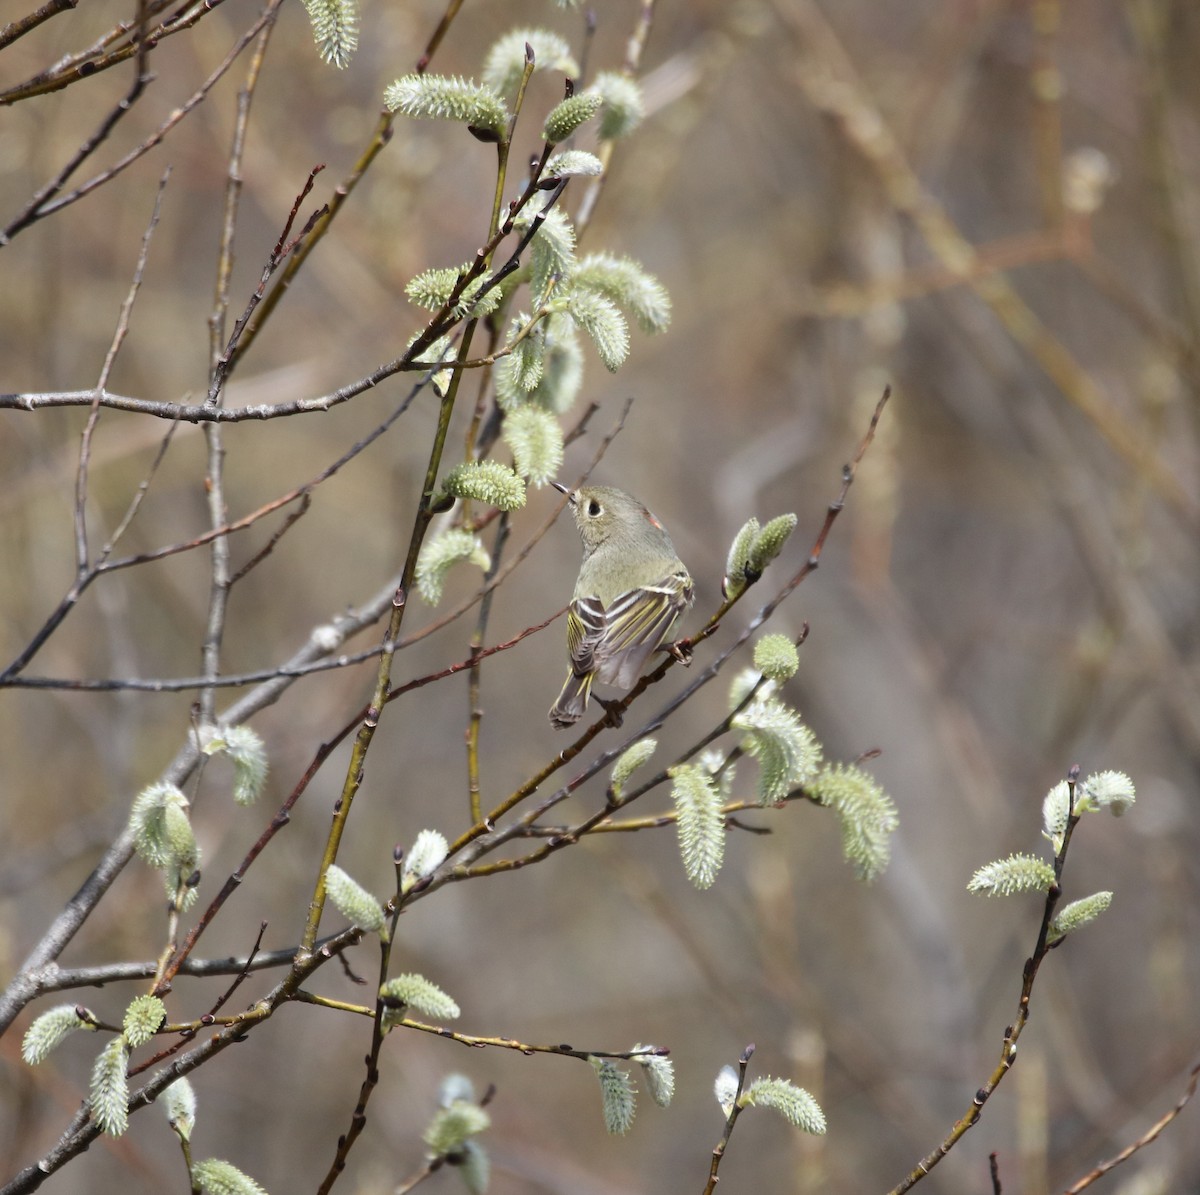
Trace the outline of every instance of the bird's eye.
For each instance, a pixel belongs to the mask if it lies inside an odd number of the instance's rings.
[[[590,517],[594,517],[598,516],[602,510],[600,503],[594,499],[589,501],[587,511]]]

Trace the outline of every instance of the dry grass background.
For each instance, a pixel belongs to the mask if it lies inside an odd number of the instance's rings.
[[[936,1192],[990,1191],[986,1155],[997,1150],[1005,1192],[1057,1191],[1138,1135],[1179,1096],[1200,1042],[1198,917],[1200,269],[1200,11],[1184,0],[661,1],[644,61],[649,120],[618,152],[587,243],[635,255],[670,288],[676,318],[667,336],[636,339],[629,364],[612,378],[592,358],[584,396],[601,404],[590,438],[570,451],[568,478],[632,394],[634,411],[597,475],[638,494],[663,518],[698,580],[700,611],[716,606],[726,544],[747,516],[800,515],[780,572],[801,562],[885,381],[896,393],[817,572],[781,610],[777,629],[812,628],[790,694],[835,759],[881,749],[871,767],[900,807],[895,859],[878,884],[863,889],[842,862],[833,819],[806,806],[758,818],[771,836],[732,835],[721,880],[700,894],[682,876],[671,831],[603,837],[517,874],[447,888],[402,919],[396,960],[458,996],[464,1030],[612,1050],[649,1040],[672,1047],[680,1092],[666,1113],[645,1105],[628,1139],[604,1135],[594,1080],[580,1063],[392,1035],[367,1131],[339,1188],[384,1192],[417,1166],[439,1076],[455,1068],[498,1088],[490,1134],[495,1192],[699,1192],[722,1124],[711,1080],[753,1040],[753,1073],[788,1075],[817,1094],[830,1119],[828,1137],[807,1139],[767,1113],[742,1118],[721,1174],[723,1192],[886,1191],[941,1139],[995,1063],[1039,917],[1034,898],[987,902],[964,891],[975,866],[1038,845],[1040,798],[1071,764],[1128,771],[1140,800],[1126,820],[1088,819],[1074,843],[1066,896],[1113,889],[1112,910],[1047,961],[1018,1063],[974,1130],[923,1185]],[[83,389],[98,375],[164,165],[173,166],[141,296],[110,388],[143,398],[197,401],[206,388],[207,330],[238,66],[169,138],[119,180],[17,236],[0,260],[0,391]],[[403,121],[234,379],[230,405],[317,396],[398,355],[419,321],[402,288],[418,269],[467,259],[486,230],[494,155],[455,126]],[[0,974],[12,973],[187,732],[192,696],[8,691],[1,696]],[[371,137],[384,85],[411,68],[442,11],[436,3],[366,2],[361,49],[346,73],[318,62],[301,6],[285,5],[252,109],[233,296],[247,296],[306,172],[325,161],[314,196],[323,200]],[[314,625],[372,593],[402,562],[436,409],[422,398],[389,435],[318,491],[311,511],[234,594],[226,668],[266,667],[295,649]],[[201,1104],[196,1153],[226,1156],[276,1193],[316,1187],[359,1092],[366,1023],[295,1005],[194,1078]],[[0,645],[15,655],[70,584],[73,474],[83,411],[3,412],[0,428]],[[452,836],[467,823],[462,678],[419,690],[385,715],[340,859],[363,882],[387,890],[390,846],[432,826]],[[196,552],[98,583],[29,669],[37,675],[195,675],[208,597],[205,559]],[[212,791],[195,804],[209,886],[225,877],[321,743],[366,697],[370,666],[304,680],[257,720],[274,768],[265,805],[234,812]],[[347,753],[337,753],[206,938],[201,955],[244,952],[263,918],[268,948],[295,942]],[[308,479],[380,420],[408,389],[401,377],[328,413],[228,429],[228,501],[235,516]],[[559,624],[483,669],[485,806],[565,745],[544,720],[563,669]],[[8,223],[129,85],[126,67],[0,115],[0,221]],[[47,1150],[77,1106],[96,1040],[73,1041],[35,1073],[19,1063],[18,1039],[38,1004],[0,1044],[0,1154],[6,1176]],[[138,143],[210,72],[258,9],[230,0],[150,56],[157,81],[97,156],[102,164]],[[152,1112],[45,1184],[55,1192],[184,1190],[171,1134]],[[158,881],[135,861],[62,959],[66,965],[155,955],[163,932]],[[182,426],[125,547],[151,548],[204,530],[202,436]],[[574,531],[560,523],[499,595],[488,638],[507,638],[565,601],[578,561]],[[162,425],[110,412],[97,433],[90,514],[97,535],[122,511],[157,448]],[[470,77],[499,32],[532,21],[578,36],[580,19],[544,4],[465,4],[433,66]],[[1096,1191],[1200,1192],[1195,1107]],[[0,84],[18,81],[123,19],[130,6],[92,0],[0,52]],[[1084,149],[1102,152],[1114,177],[1094,218],[1063,209],[1061,177]],[[399,681],[465,656],[471,618],[398,657]],[[619,63],[637,5],[598,4],[593,70]],[[675,746],[723,710],[723,683],[693,702]],[[513,522],[520,543],[552,507],[543,490]],[[80,994],[112,1017],[135,992],[130,986]],[[178,1009],[206,1008],[210,988],[179,982]],[[319,990],[355,1001],[362,991],[328,968]],[[538,78],[531,105],[552,103],[557,84]],[[233,550],[244,561],[268,534],[255,530]],[[362,946],[353,965],[371,975],[375,951]],[[571,807],[603,799],[595,783]],[[444,1172],[427,1189],[459,1189]]]

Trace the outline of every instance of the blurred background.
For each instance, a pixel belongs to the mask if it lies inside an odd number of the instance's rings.
[[[711,1091],[718,1070],[756,1042],[750,1074],[788,1076],[820,1099],[829,1134],[810,1139],[766,1111],[741,1118],[721,1172],[722,1191],[888,1191],[942,1139],[997,1063],[1041,914],[1035,896],[990,901],[965,892],[974,869],[1017,850],[1040,852],[1041,798],[1071,765],[1128,772],[1140,795],[1126,819],[1086,818],[1073,841],[1064,897],[1113,890],[1111,910],[1046,960],[1017,1064],[972,1130],[922,1189],[989,1192],[992,1151],[1006,1192],[1059,1191],[1134,1139],[1178,1100],[1200,1047],[1197,767],[1200,756],[1200,485],[1200,9],[1184,0],[661,1],[642,60],[646,124],[620,145],[582,248],[631,254],[670,289],[675,319],[665,336],[635,335],[629,362],[613,377],[589,353],[583,401],[601,405],[562,470],[577,478],[630,395],[633,412],[594,476],[638,494],[664,521],[698,582],[695,623],[718,605],[726,547],[745,519],[795,511],[800,524],[783,557],[698,656],[710,659],[805,558],[885,383],[895,392],[815,573],[775,615],[773,630],[811,632],[787,692],[835,760],[880,751],[868,765],[900,809],[892,866],[871,888],[854,880],[830,814],[802,803],[745,818],[771,834],[731,833],[719,882],[699,893],[684,878],[672,829],[598,837],[524,871],[444,888],[402,918],[393,969],[420,972],[458,999],[463,1031],[611,1051],[648,1041],[671,1047],[679,1090],[668,1111],[642,1104],[628,1137],[605,1135],[595,1079],[581,1062],[392,1034],[366,1128],[338,1190],[387,1191],[419,1167],[441,1076],[456,1070],[497,1089],[489,1134],[494,1192],[699,1192],[724,1123]],[[48,392],[93,386],[111,341],[164,168],[171,167],[141,291],[108,388],[140,399],[201,402],[228,155],[244,57],[159,145],[109,185],[20,232],[2,252],[0,391]],[[230,407],[324,395],[398,356],[423,321],[402,290],[418,270],[469,260],[486,235],[496,158],[458,125],[402,120],[233,378]],[[187,735],[194,695],[11,690],[0,694],[0,974],[10,977]],[[372,138],[385,86],[414,67],[444,8],[365,1],[359,50],[345,72],[319,62],[303,7],[283,6],[250,111],[232,309],[246,302],[308,171],[325,162],[305,212],[331,195]],[[402,565],[437,408],[426,393],[388,434],[316,491],[311,509],[234,590],[224,670],[269,668],[300,648],[313,628],[378,592]],[[193,1077],[200,1104],[194,1154],[227,1158],[274,1192],[316,1188],[356,1103],[370,1031],[364,1020],[294,1005]],[[469,696],[462,676],[419,689],[386,710],[338,861],[379,894],[393,882],[390,852],[428,826],[452,838],[468,825],[465,749]],[[73,580],[72,503],[84,408],[0,413],[0,655],[16,656]],[[27,676],[174,677],[198,674],[208,599],[208,555],[195,551],[102,579],[30,664]],[[304,679],[254,720],[272,759],[267,797],[252,811],[232,808],[220,764],[209,765],[193,807],[205,858],[202,905],[240,860],[323,742],[363,704],[375,671],[370,664]],[[246,952],[264,919],[266,949],[296,942],[347,756],[335,753],[200,945],[202,958]],[[225,440],[231,518],[309,480],[385,418],[411,386],[403,374],[324,414],[229,426]],[[561,621],[482,668],[483,806],[492,806],[569,742],[545,721],[565,667]],[[130,87],[130,64],[0,115],[0,225],[11,222]],[[84,1094],[97,1039],[79,1034],[36,1071],[19,1062],[20,1033],[58,997],[35,1002],[0,1043],[0,1157],[7,1177],[52,1147]],[[196,91],[260,12],[249,0],[229,0],[149,56],[155,80],[79,175],[84,179],[141,143]],[[184,1190],[176,1142],[154,1112],[46,1182],[51,1192]],[[160,880],[135,860],[61,959],[64,966],[157,956],[165,933]],[[181,425],[120,550],[144,552],[206,529],[203,435]],[[120,518],[160,447],[163,421],[105,412],[92,449],[89,531],[98,546]],[[576,532],[560,519],[496,596],[487,641],[508,639],[566,602],[579,560]],[[466,1],[430,69],[474,77],[491,42],[514,26],[546,25],[582,45],[583,16],[543,3]],[[0,52],[0,86],[11,87],[129,18],[130,5],[92,0]],[[1096,1190],[1200,1192],[1195,1107]],[[397,683],[465,658],[475,612],[397,656]],[[599,4],[587,71],[620,68],[640,4]],[[663,761],[724,716],[728,682],[718,679],[660,735]],[[525,161],[562,81],[538,75],[513,160]],[[557,495],[536,489],[513,523],[513,552],[550,516]],[[171,1016],[199,1016],[216,996],[212,983],[178,981]],[[130,984],[70,995],[114,1020],[140,987]],[[679,668],[633,709],[627,732],[687,683]],[[464,385],[447,456],[459,460],[479,377]],[[343,1001],[370,998],[334,965],[313,986]],[[278,523],[233,540],[234,568],[261,550]],[[599,777],[561,808],[577,819],[604,801]],[[466,568],[448,582],[444,611],[474,593],[479,577]],[[441,614],[413,599],[406,632]],[[259,973],[234,998],[240,1007],[271,983]],[[351,965],[369,978],[378,960],[365,944]],[[445,1170],[425,1190],[461,1189]],[[666,809],[660,789],[637,812]]]

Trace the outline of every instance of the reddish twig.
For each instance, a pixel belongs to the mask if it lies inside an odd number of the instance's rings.
[[[1063,1195],[1077,1195],[1113,1169],[1127,1160],[1144,1147],[1152,1143],[1171,1122],[1179,1115],[1194,1096],[1200,1083],[1200,1062],[1192,1067],[1184,1092],[1173,1107],[1161,1117],[1141,1136],[1112,1158],[1099,1164],[1090,1172],[1064,1191]]]

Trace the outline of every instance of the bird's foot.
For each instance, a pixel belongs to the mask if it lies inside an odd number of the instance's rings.
[[[624,708],[619,700],[607,700],[593,695],[593,699],[606,711],[606,720],[609,725],[615,728],[620,727],[623,723]]]
[[[673,658],[685,667],[690,666],[693,656],[693,645],[691,640],[685,638],[673,642],[664,648]]]

